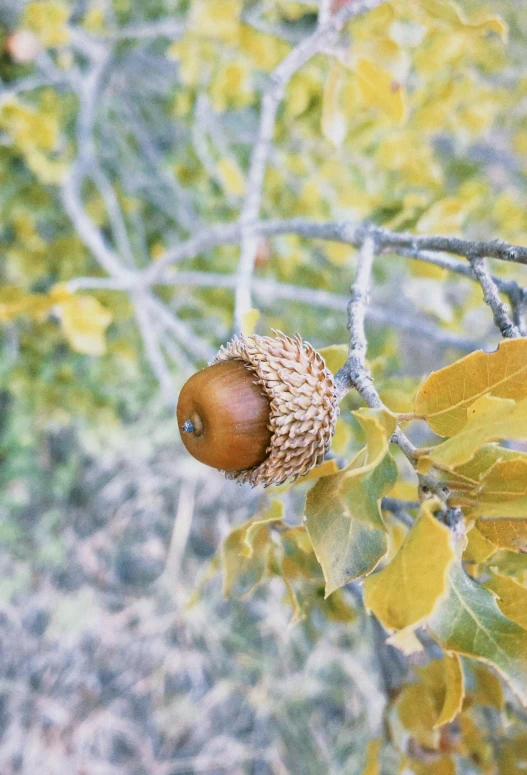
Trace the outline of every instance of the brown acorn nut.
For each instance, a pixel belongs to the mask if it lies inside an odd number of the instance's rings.
[[[202,463],[227,472],[256,467],[265,460],[272,434],[268,428],[270,411],[270,403],[261,386],[257,384],[256,374],[249,369],[243,361],[231,360],[210,366],[194,374],[185,384],[180,394],[177,409],[177,417],[183,443],[189,452]]]
[[[293,338],[276,331],[276,337],[238,336],[221,348],[211,366],[193,376],[183,388],[178,405],[178,420],[181,434],[186,447],[199,460],[222,470],[227,478],[253,485],[279,485],[288,479],[294,480],[321,464],[330,446],[339,412],[337,396],[333,376],[326,367],[323,357],[297,335]],[[222,387],[220,401],[216,401],[216,389],[202,406],[202,398],[208,396],[215,367],[222,365],[237,371],[239,380],[232,392],[225,381]],[[237,393],[240,381],[248,388],[247,396]],[[235,427],[240,434],[240,440],[231,436]],[[221,432],[214,436],[210,428],[219,428]],[[230,442],[225,442],[226,432]],[[247,432],[240,432],[244,425]]]

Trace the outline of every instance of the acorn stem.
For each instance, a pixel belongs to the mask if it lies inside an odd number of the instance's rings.
[[[187,420],[182,426],[182,431],[186,433],[194,433],[195,431],[195,427],[191,420]]]

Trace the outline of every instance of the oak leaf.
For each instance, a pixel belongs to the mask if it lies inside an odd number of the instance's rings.
[[[448,589],[447,572],[455,556],[450,530],[436,519],[431,511],[432,503],[424,501],[422,512],[411,529],[399,551],[388,565],[380,571],[366,579],[364,583],[364,598],[365,606],[376,615],[386,628],[398,630],[417,624],[429,616]]]
[[[305,512],[307,529],[326,581],[326,597],[349,581],[373,570],[387,549],[386,531],[380,510],[380,499],[393,485],[396,475],[395,465],[387,452],[391,436],[395,429],[395,418],[387,412],[380,410],[362,410],[354,414],[364,428],[367,445],[346,468],[337,474],[320,479],[307,495]]]
[[[468,576],[459,560],[451,564],[448,576],[448,594],[440,601],[439,605],[428,620],[428,626],[444,649],[476,658],[494,666],[524,703],[527,703],[527,632],[518,624],[506,618],[500,610],[493,594]]]
[[[480,398],[486,395],[519,400],[527,397],[527,337],[503,341],[495,352],[491,353],[477,351],[444,368],[432,373],[419,388],[415,402],[415,413],[426,420],[434,432],[441,436],[451,436],[459,432],[468,421],[467,409]]]

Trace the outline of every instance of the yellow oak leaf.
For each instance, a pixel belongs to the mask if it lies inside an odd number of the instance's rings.
[[[515,519],[521,522],[527,518],[527,496],[513,500],[495,501],[485,501],[472,507],[467,510],[467,515],[471,517],[480,517],[489,518],[494,517],[498,518]]]
[[[493,32],[500,36],[503,42],[507,42],[508,36],[508,27],[505,21],[498,15],[490,13],[485,11],[471,18],[467,17],[464,11],[452,0],[422,0],[421,5],[428,13],[454,27],[473,29],[483,33],[489,32]]]
[[[427,704],[433,708],[433,712],[429,715],[426,732],[437,742],[438,738],[434,731],[445,724],[451,722],[460,712],[465,693],[463,672],[459,655],[447,653],[442,659],[433,659],[424,666],[417,668],[421,696],[426,697]]]
[[[341,345],[333,345],[323,348],[318,352],[323,356],[327,368],[334,374],[343,366],[347,359],[348,353],[348,344],[343,344]]]
[[[407,113],[406,96],[404,86],[389,72],[376,65],[372,60],[365,58],[360,58],[356,65],[356,74],[363,103],[368,107],[377,108],[395,122],[401,125],[406,121]]]
[[[384,626],[390,629],[402,629],[421,621],[430,615],[448,589],[448,570],[455,556],[455,551],[450,530],[435,518],[432,512],[435,501],[424,501],[422,508],[422,512],[409,532],[401,548],[390,563],[380,571],[364,580],[364,596],[365,606],[377,616]]]
[[[480,705],[495,707],[499,709],[504,708],[505,700],[502,684],[497,674],[488,666],[482,663],[472,661],[470,668],[476,680],[476,688],[470,693],[473,701]]]
[[[483,444],[501,439],[521,440],[527,438],[527,399],[517,402],[509,399],[499,398],[489,395],[484,395],[473,403],[467,411],[467,422],[460,431],[450,438],[429,450],[428,459],[444,467],[453,468],[469,461]],[[504,508],[521,502],[517,500],[501,504]],[[495,516],[513,516],[516,514],[502,513]],[[490,515],[486,510],[482,515]]]
[[[379,760],[382,742],[380,738],[369,741],[366,750],[366,760],[362,775],[380,775],[380,760]]]
[[[91,296],[83,295],[74,295],[70,299],[60,302],[60,321],[63,332],[71,347],[77,352],[89,355],[99,356],[105,354],[106,348],[105,331],[113,319],[110,311],[103,307],[97,299]]]
[[[477,520],[477,528],[486,539],[492,542],[495,546],[517,552],[527,552],[527,519],[503,518],[481,518]]]
[[[437,719],[438,712],[434,695],[422,680],[405,686],[396,700],[395,707],[400,720],[404,727],[419,744],[429,749],[435,750],[439,747],[440,734],[438,729],[434,726]]]
[[[527,459],[524,457],[519,457],[506,460],[501,460],[495,463],[484,475],[482,479],[478,494],[478,500],[483,501],[512,500],[527,496]]]
[[[255,308],[251,308],[243,315],[242,324],[242,333],[247,336],[253,334],[255,327],[259,319],[261,314],[259,310]]]
[[[459,488],[467,490],[474,490],[474,498],[480,486],[480,482],[485,475],[496,463],[507,460],[521,460],[527,462],[527,454],[514,450],[505,448],[496,444],[487,444],[482,446],[468,462],[456,467],[453,471],[446,473],[444,477],[446,483],[450,485],[453,489]]]
[[[527,630],[527,588],[511,577],[502,575],[494,571],[489,580],[485,582],[484,586],[496,594],[498,605],[505,616]]]
[[[479,398],[487,394],[498,397],[519,400],[527,397],[527,337],[502,341],[499,347],[493,354],[477,351],[450,365],[431,374],[420,387],[417,393],[415,403],[415,413],[424,418],[436,434],[443,436],[450,436],[458,432],[467,422],[467,409]]]
[[[468,540],[464,553],[464,560],[468,562],[477,563],[483,563],[496,552],[497,547],[482,534],[477,527],[472,527],[467,536]]]
[[[459,656],[454,653],[446,653],[444,661],[444,694],[440,714],[434,725],[436,728],[450,722],[457,716],[461,709],[465,693],[463,673]]]
[[[28,293],[17,286],[4,286],[0,291],[0,321],[10,321],[23,314],[27,314],[34,318],[48,312],[53,303],[46,294],[36,294]]]
[[[274,522],[281,522],[284,515],[284,507],[280,501],[274,500],[268,508],[234,530],[228,535],[223,544],[221,552],[223,569],[223,594],[227,597],[232,595],[241,596],[247,594],[261,582],[267,570],[273,543],[269,533],[269,525]]]
[[[442,647],[447,650],[478,659],[496,668],[523,702],[527,703],[527,631],[518,624],[505,617],[499,607],[493,594],[468,576],[463,569],[461,561],[457,560],[451,564],[448,574],[448,594],[444,596],[426,623]]]
[[[326,597],[352,579],[370,572],[384,555],[387,548],[386,530],[380,510],[380,499],[393,485],[397,474],[395,465],[387,452],[391,437],[395,429],[396,421],[394,416],[382,410],[362,410],[354,414],[363,427],[366,438],[366,446],[345,469],[334,475],[320,479],[307,495],[305,510],[306,525],[315,553],[323,571],[326,584]]]

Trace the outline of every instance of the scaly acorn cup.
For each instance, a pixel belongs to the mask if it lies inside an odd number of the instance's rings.
[[[326,367],[323,357],[297,335],[293,338],[275,331],[276,337],[238,336],[221,348],[211,365],[192,376],[183,387],[178,401],[177,416],[181,437],[188,451],[201,462],[222,470],[227,478],[253,485],[278,485],[289,479],[294,480],[322,463],[330,446],[339,412],[333,375]]]

